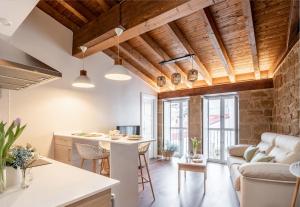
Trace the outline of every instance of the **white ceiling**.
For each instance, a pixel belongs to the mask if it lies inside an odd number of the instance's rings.
[[[18,28],[36,5],[37,4],[39,0],[0,0],[0,21],[4,19],[8,21],[12,24],[10,26],[6,26],[0,23],[0,34],[2,34],[6,36],[12,36],[13,34]]]

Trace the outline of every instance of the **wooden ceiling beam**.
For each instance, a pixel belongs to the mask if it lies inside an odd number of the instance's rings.
[[[198,70],[200,74],[206,82],[208,85],[212,85],[212,78],[208,71],[204,65],[200,60],[200,59],[192,47],[178,27],[175,22],[173,22],[166,25],[166,26],[173,39],[176,39],[176,42],[181,45],[182,49],[184,49],[187,54],[195,54],[194,59],[195,62]]]
[[[43,1],[39,1],[39,4],[38,2],[37,7],[55,19],[59,22],[63,24],[65,26],[73,31],[79,30],[80,27],[75,23],[68,19],[68,18],[61,14],[47,3],[48,2]]]
[[[105,12],[106,12],[110,9],[109,5],[104,1],[106,0],[97,0],[97,2],[104,13]]]
[[[206,24],[206,28],[208,33],[209,38],[216,52],[220,58],[229,77],[230,81],[231,82],[235,82],[235,72],[232,65],[227,51],[224,44],[220,33],[217,27],[209,8],[205,8],[202,10],[200,10]]]
[[[174,98],[191,96],[204,95],[223,93],[234,92],[250,90],[264,89],[269,88],[273,88],[273,79],[263,79],[261,80],[257,80],[241,82],[224,84],[211,86],[200,87],[196,88],[179,90],[175,91],[163,92],[158,94],[158,98],[161,99]]]
[[[122,18],[121,25],[127,29],[124,32],[120,37],[120,42],[124,42],[135,37],[173,21],[191,14],[201,9],[214,4],[214,0],[189,0],[159,1],[145,0],[143,1],[124,1],[121,5],[121,9],[119,4],[113,7],[107,12],[104,13],[92,21],[82,27],[79,31],[74,33],[73,40],[73,55],[80,58],[80,53],[79,46],[84,45],[88,47],[86,54],[87,56],[111,47],[117,44],[117,39],[113,29],[120,25],[119,18],[121,12]]]
[[[299,38],[299,25],[300,21],[299,16],[299,0],[291,0],[290,11],[289,16],[288,29],[285,47],[282,51],[278,56],[277,60],[274,64],[272,68],[269,73],[269,76],[272,77],[276,73],[278,68],[289,52],[297,42]]]
[[[81,13],[84,17],[87,17],[89,21],[94,20],[92,19],[96,18],[96,15],[82,4],[80,1],[69,0],[65,0],[66,2],[76,10]]]
[[[64,0],[58,0],[56,1],[60,4],[66,9],[78,18],[85,23],[89,22],[88,21],[88,19],[79,12],[68,3]]]
[[[143,43],[143,46],[147,48],[148,51],[158,59],[161,61],[165,60],[166,59],[171,59],[167,53],[148,35],[146,33],[142,35],[135,38],[142,43]],[[189,88],[192,88],[192,84],[187,79],[187,74],[175,63],[173,64],[167,64],[163,67],[168,68],[168,69],[171,74],[174,73],[179,72],[181,75],[183,80],[182,81],[185,86]]]
[[[245,18],[245,22],[248,35],[248,38],[250,46],[252,59],[255,76],[256,79],[260,79],[260,71],[259,64],[258,53],[256,44],[255,33],[254,28],[252,15],[251,4],[250,0],[242,0],[241,3],[242,1],[243,14]]]
[[[157,77],[163,74],[165,77],[166,75],[167,86],[170,90],[174,90],[175,88],[167,74],[163,73],[158,69],[141,54],[128,43],[127,42],[123,42],[120,46],[120,51],[132,60],[141,67],[143,68],[150,73],[155,77]]]
[[[156,82],[146,75],[132,65],[130,63],[123,59],[122,62],[123,66],[136,75],[148,84],[151,88],[157,92],[161,91],[160,90],[160,89],[161,88],[157,87]],[[111,49],[107,49],[103,51],[103,52],[110,57],[115,60],[118,58],[117,53]]]
[[[299,0],[291,0],[291,3],[289,16],[288,29],[287,35],[286,48],[289,48],[293,43],[299,39]]]

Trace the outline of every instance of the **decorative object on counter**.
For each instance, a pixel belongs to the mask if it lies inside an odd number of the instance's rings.
[[[21,146],[16,146],[12,148],[9,152],[9,154],[8,165],[11,166],[16,169],[20,168],[22,173],[22,177],[21,188],[25,188],[29,187],[29,183],[32,178],[30,178],[30,165],[35,161],[38,159],[38,154],[37,154],[35,149],[29,144],[28,143],[25,147]]]
[[[166,160],[170,160],[171,158],[172,157],[173,157],[175,152],[177,149],[177,145],[168,143],[167,142],[166,147],[163,151],[162,153],[163,155],[166,159]]]
[[[140,135],[129,135],[127,139],[130,140],[138,140],[142,139],[142,136]]]
[[[26,125],[21,126],[21,121],[20,119],[16,119],[16,120],[12,122],[10,126],[6,129],[6,124],[8,123],[0,122],[0,193],[5,191],[6,185],[6,165],[8,157],[8,153],[10,149],[13,144],[22,133],[26,126]]]
[[[192,138],[191,139],[193,151],[193,155],[196,156],[197,154],[197,152],[198,148],[201,143],[201,142],[200,138],[194,137]]]
[[[297,198],[298,192],[299,194],[300,182],[300,162],[296,162],[296,163],[291,164],[289,169],[292,174],[297,177],[296,182],[295,189],[293,195],[291,206],[292,207],[296,207]]]

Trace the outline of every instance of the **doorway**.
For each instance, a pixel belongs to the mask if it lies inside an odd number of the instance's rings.
[[[235,95],[220,95],[216,96],[204,96],[203,113],[203,147],[204,153],[210,161],[222,163],[226,162],[228,154],[228,146],[234,145],[238,143],[238,97]]]
[[[176,156],[180,157],[188,152],[188,122],[189,100],[187,99],[179,99],[177,100],[170,100],[164,101],[164,149],[168,148],[169,147],[175,147],[176,148],[175,155]]]
[[[157,130],[156,128],[157,106],[157,97],[155,96],[141,93],[141,136],[147,139],[152,139],[156,141],[152,142],[151,142],[148,153],[149,158],[156,158],[157,156],[157,138],[156,134]]]

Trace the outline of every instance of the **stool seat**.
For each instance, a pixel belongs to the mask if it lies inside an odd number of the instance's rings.
[[[153,198],[155,201],[155,197],[152,184],[151,177],[149,171],[148,164],[145,156],[149,148],[150,144],[149,142],[147,143],[145,143],[139,144],[138,148],[139,158],[139,164],[138,168],[140,171],[141,182],[138,184],[142,184],[143,189],[144,191],[144,184],[146,183],[150,183],[151,190],[152,192]],[[147,173],[147,178],[143,176],[143,169],[145,166]],[[145,165],[144,167],[142,164],[141,157],[143,158]]]
[[[79,155],[81,159],[81,168],[83,168],[84,161],[87,160],[92,160],[93,162],[93,170],[96,174],[96,168],[97,161],[101,160],[100,171],[100,175],[104,166],[103,165],[103,160],[107,160],[109,166],[109,156],[110,156],[109,152],[108,152],[100,146],[95,146],[93,145],[76,143],[76,147]]]

